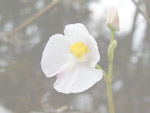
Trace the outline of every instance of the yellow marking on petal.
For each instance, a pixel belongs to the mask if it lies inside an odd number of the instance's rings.
[[[78,42],[73,44],[70,46],[70,53],[74,55],[75,57],[79,59],[83,57],[85,53],[90,52],[90,51],[86,45],[82,42]]]

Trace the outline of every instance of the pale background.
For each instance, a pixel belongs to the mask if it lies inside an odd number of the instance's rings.
[[[108,113],[108,109],[106,91],[104,80],[102,80],[87,91],[79,94],[71,94],[67,95],[56,92],[53,88],[53,84],[56,78],[46,78],[41,69],[40,64],[42,52],[50,36],[57,33],[62,33],[66,24],[77,23],[77,22],[82,23],[87,27],[89,31],[95,38],[98,44],[101,57],[99,64],[107,71],[107,51],[110,33],[105,24],[108,12],[113,3],[108,0],[63,0],[51,9],[49,10],[25,28],[21,30],[14,37],[14,35],[9,38],[4,37],[4,34],[10,31],[22,23],[51,2],[51,0],[0,0],[0,113],[55,113],[59,110],[63,113]],[[119,10],[121,31],[116,33],[115,34],[115,38],[118,42],[118,46],[115,52],[113,82],[112,84],[115,108],[117,113],[150,113],[150,24],[136,8],[135,4],[130,0],[117,0],[115,5],[117,6]],[[138,0],[140,9],[148,16],[150,16],[150,0]],[[65,110],[60,110],[64,108]]]

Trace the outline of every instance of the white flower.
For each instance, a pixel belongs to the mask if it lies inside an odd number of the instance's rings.
[[[65,94],[72,93],[78,93],[86,90],[91,87],[102,78],[102,71],[95,69],[95,67],[97,63],[100,59],[100,57],[97,44],[93,37],[91,36],[84,25],[78,23],[76,24],[71,24],[66,26],[64,32],[65,35],[58,34],[51,36],[44,50],[41,63],[42,69],[46,76],[48,77],[57,76],[57,79],[54,85],[54,87],[58,92],[67,93]]]
[[[107,22],[106,23],[109,28],[114,31],[120,31],[119,18],[118,13],[118,9],[116,7],[112,7],[108,15]]]

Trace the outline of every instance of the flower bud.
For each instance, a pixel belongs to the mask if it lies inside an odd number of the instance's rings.
[[[108,23],[106,23],[110,30],[115,31],[120,31],[119,20],[118,12],[117,8],[113,7],[112,7],[108,15],[107,22]]]

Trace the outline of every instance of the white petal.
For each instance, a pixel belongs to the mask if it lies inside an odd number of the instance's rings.
[[[69,68],[63,72],[61,74],[57,79],[54,85],[54,88],[59,92],[68,94],[71,93],[78,93],[86,90],[91,87],[97,82],[102,79],[102,71],[98,70],[94,68],[88,67],[90,66],[85,65],[81,64],[83,65],[77,65]]]
[[[65,36],[69,38],[72,42],[73,43],[75,43],[81,41],[85,43],[86,38],[88,38],[87,35],[88,37],[89,33],[84,25],[79,23],[75,23],[77,24],[72,24],[66,25],[64,32]]]
[[[89,63],[91,67],[95,67],[97,63],[100,59],[100,57],[97,44],[95,40],[89,33],[85,26],[82,24],[79,23],[75,24],[71,24],[66,26],[64,32],[65,36],[70,39],[72,43],[75,43],[80,41],[87,45],[90,50],[90,57],[88,63]]]
[[[90,66],[94,68],[96,66],[100,59],[100,54],[99,53],[98,46],[95,40],[92,36],[89,37],[92,37],[88,40],[90,41],[88,45],[88,47],[90,50],[90,57],[88,63],[89,65],[90,63]]]
[[[63,68],[64,68],[65,64],[67,61],[67,60],[69,53],[69,48],[70,46],[68,42],[64,36],[59,34],[58,34],[51,36],[44,50],[41,63],[42,69],[45,74],[47,77],[51,77],[55,75]]]

